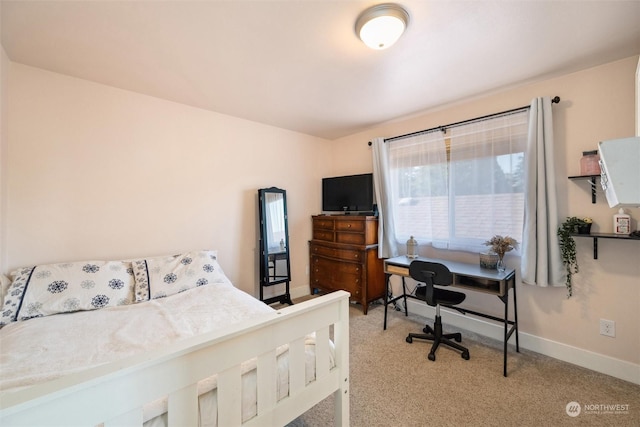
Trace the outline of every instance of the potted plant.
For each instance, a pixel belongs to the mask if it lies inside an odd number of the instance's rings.
[[[572,217],[567,217],[565,221],[561,224],[557,231],[559,239],[562,260],[566,270],[567,275],[566,282],[568,297],[572,297],[572,275],[579,272],[575,242],[572,235],[577,233],[582,234],[589,234],[592,223],[591,218],[579,218],[574,216]]]
[[[505,269],[503,258],[506,252],[510,251],[517,247],[517,241],[511,237],[507,236],[495,235],[489,240],[483,244],[490,247],[490,251],[498,255],[497,267],[498,271],[504,271]]]
[[[583,218],[578,220],[577,229],[577,233],[580,234],[590,234],[590,231],[592,223],[592,219],[588,217]]]

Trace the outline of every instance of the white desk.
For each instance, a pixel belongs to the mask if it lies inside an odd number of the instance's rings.
[[[450,286],[458,288],[497,296],[504,304],[504,317],[500,318],[487,314],[469,310],[456,306],[455,309],[465,314],[470,314],[500,322],[504,324],[504,356],[503,375],[507,377],[507,345],[511,335],[515,333],[516,351],[519,351],[515,270],[509,268],[504,272],[500,273],[495,270],[482,269],[478,264],[471,264],[438,259],[433,259],[420,257],[416,260],[440,263],[448,267],[453,275],[453,282]],[[410,298],[420,299],[406,292],[405,277],[409,277],[409,265],[413,259],[402,256],[384,260],[384,268],[386,285],[385,300],[384,329],[386,330],[388,305],[404,298],[405,316],[408,316],[406,300]],[[391,294],[390,279],[391,275],[397,275],[402,277],[402,294],[394,298],[388,298]],[[509,320],[508,311],[509,289],[513,289],[514,320]]]

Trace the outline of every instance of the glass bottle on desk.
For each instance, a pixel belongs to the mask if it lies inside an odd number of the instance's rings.
[[[416,240],[415,240],[413,236],[410,236],[410,239],[406,242],[407,248],[407,252],[406,256],[410,259],[414,259],[418,257],[418,253],[417,250],[418,244]]]

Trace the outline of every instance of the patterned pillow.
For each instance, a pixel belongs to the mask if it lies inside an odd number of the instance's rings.
[[[16,320],[24,320],[61,313],[96,309],[112,306],[130,304],[134,301],[133,292],[135,282],[130,262],[114,261],[85,261],[71,263],[42,265],[18,269],[11,274],[13,281],[6,295],[0,319],[0,326]]]
[[[230,283],[217,261],[217,251],[192,251],[184,254],[153,258],[134,260],[132,264],[135,278],[135,298],[137,302],[169,296],[199,286],[214,284],[225,284]]]

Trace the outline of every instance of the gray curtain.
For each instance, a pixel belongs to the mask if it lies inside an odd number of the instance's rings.
[[[391,196],[391,192],[388,144],[385,144],[383,138],[374,138],[372,142],[373,150],[373,172],[375,192],[379,216],[378,243],[378,258],[390,258],[398,255],[396,240]]]
[[[525,157],[525,199],[523,241],[521,247],[521,266],[522,282],[543,287],[552,286],[565,286],[566,273],[562,261],[557,233],[558,221],[555,169],[553,151],[553,130],[551,101],[549,97],[533,99],[531,103],[527,147]]]

